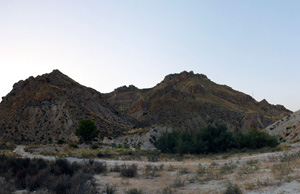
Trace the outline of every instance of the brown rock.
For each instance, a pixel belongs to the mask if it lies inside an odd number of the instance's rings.
[[[135,118],[147,126],[148,125],[160,124],[167,127],[182,129],[200,129],[209,124],[221,123],[226,124],[231,131],[246,131],[252,128],[258,129],[262,129],[273,122],[292,112],[281,106],[270,105],[267,101],[258,102],[250,96],[224,85],[219,85],[211,81],[204,75],[185,71],[179,74],[175,74],[167,75],[162,82],[158,84],[154,87],[149,89],[138,89],[135,87],[132,89],[122,87],[111,93],[105,95],[109,103],[116,109],[126,114]]]
[[[81,85],[55,69],[52,73],[43,75],[35,78],[31,77],[24,81],[20,81],[13,86],[13,90],[6,96],[0,105],[0,141],[11,141],[19,143],[27,143],[56,142],[60,139],[64,139],[67,141],[75,140],[78,138],[73,134],[78,125],[79,121],[83,119],[90,119],[94,120],[100,130],[101,135],[117,133],[133,128],[138,122],[133,119],[119,113],[109,106],[102,94],[93,89]]]

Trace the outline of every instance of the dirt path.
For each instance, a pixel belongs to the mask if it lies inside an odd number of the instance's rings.
[[[277,157],[282,155],[285,153],[295,153],[299,151],[300,151],[300,145],[298,142],[298,144],[294,144],[290,145],[295,148],[288,151],[277,152],[258,154],[250,156],[238,157],[233,157],[222,160],[200,161],[195,162],[191,161],[187,162],[188,161],[178,162],[156,162],[125,160],[113,160],[105,159],[107,160],[99,159],[92,159],[98,162],[104,162],[109,166],[120,165],[125,164],[127,165],[136,164],[140,167],[143,167],[147,165],[159,166],[161,165],[170,166],[168,165],[179,166],[195,166],[200,164],[203,165],[209,165],[213,162],[217,164],[224,164],[230,162],[243,162],[251,160],[264,160],[269,158],[270,157]],[[13,152],[14,152],[20,155],[25,158],[25,157],[30,158],[39,158],[52,161],[57,159],[60,157],[50,156],[46,156],[39,154],[35,154],[24,151],[25,147],[24,145],[18,145]],[[83,159],[72,157],[66,157],[63,159],[65,159],[72,163],[73,162],[77,162],[81,163],[86,161],[90,159]]]
[[[53,161],[57,159],[59,159],[59,157],[53,156],[46,156],[39,154],[35,154],[28,152],[25,151],[25,147],[27,147],[23,145],[19,145],[12,151],[18,154],[24,158],[29,158],[34,159],[32,158],[42,159],[46,160]],[[73,163],[73,162],[77,162],[81,163],[87,161],[87,159],[83,159],[72,157],[67,157],[63,159],[65,159],[70,162]]]

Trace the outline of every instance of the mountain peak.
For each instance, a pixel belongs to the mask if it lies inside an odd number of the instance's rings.
[[[290,111],[284,108],[280,109],[272,105],[269,105],[267,101],[258,102],[250,96],[241,92],[235,90],[225,85],[220,85],[208,79],[206,75],[184,71],[180,73],[167,75],[164,80],[152,88],[145,90],[141,90],[136,88],[131,90],[127,87],[123,87],[111,93],[105,95],[110,105],[119,111],[135,118],[145,125],[161,124],[176,129],[188,129],[195,130],[200,129],[208,124],[225,123],[230,131],[246,131],[251,128],[260,129],[265,127],[276,120],[290,113]]]
[[[101,130],[101,134],[113,133],[117,131],[122,131],[132,128],[136,122],[131,118],[121,115],[108,105],[102,94],[93,89],[81,85],[62,73],[58,70],[54,70],[53,72],[35,77],[30,77],[24,81],[22,80],[15,84],[12,91],[4,97],[0,105],[0,140],[11,141],[23,143],[36,142],[55,142],[60,139],[70,140],[74,141],[76,138],[74,131],[78,126],[78,122],[83,119],[93,119],[97,125]]]
[[[197,78],[208,80],[207,76],[203,74],[196,74],[192,71],[188,72],[186,71],[184,71],[180,73],[170,74],[166,76],[165,77],[163,81],[164,82],[179,82],[183,80],[187,80],[186,79],[194,77]]]
[[[56,69],[55,69],[49,74],[63,74],[60,70]]]

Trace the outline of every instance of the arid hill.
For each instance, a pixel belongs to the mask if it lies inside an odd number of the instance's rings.
[[[52,73],[30,78],[24,81],[20,81],[14,85],[12,90],[7,96],[3,97],[0,107],[0,141],[12,141],[20,143],[27,143],[56,142],[61,139],[70,140],[75,140],[74,130],[77,128],[79,121],[86,118],[94,120],[99,128],[102,135],[116,133],[130,129],[136,124],[139,124],[136,120],[118,113],[117,111],[110,107],[102,94],[93,89],[81,85],[55,69]]]
[[[281,141],[286,141],[290,143],[297,142],[299,142],[300,136],[300,110],[297,111],[283,118],[272,124],[265,129],[269,134],[273,135],[278,136]]]
[[[239,131],[246,131],[250,129],[262,129],[292,112],[280,105],[271,105],[265,100],[258,102],[250,96],[240,92],[236,91],[229,87],[224,85],[219,85],[211,81],[204,75],[191,72],[183,72],[179,74],[172,74],[165,77],[165,79],[154,87],[149,89],[139,89],[132,85],[128,87],[124,86],[117,89],[110,93],[105,95],[108,101],[114,108],[123,113],[135,118],[140,121],[143,125],[147,126],[155,124],[160,124],[164,126],[179,129],[199,129],[209,124],[221,123],[226,124],[229,129],[234,132]]]
[[[215,84],[204,75],[185,72],[169,75],[160,83],[149,89],[139,89],[133,86],[119,88],[108,94],[102,94],[93,89],[81,85],[59,71],[55,69],[52,73],[30,78],[24,81],[20,81],[14,85],[12,91],[1,100],[0,107],[0,141],[12,141],[18,143],[51,143],[63,139],[67,141],[72,141],[77,139],[74,133],[79,121],[86,118],[94,120],[100,130],[101,136],[112,136],[136,127],[146,127],[157,125],[175,129],[200,129],[209,124],[223,123],[232,131],[246,131],[251,128],[262,129],[292,112],[279,105],[271,105],[265,100],[257,102],[250,96],[234,90],[228,86]]]

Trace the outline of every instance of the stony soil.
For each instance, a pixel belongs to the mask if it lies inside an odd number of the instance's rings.
[[[97,175],[94,177],[98,186],[99,193],[103,193],[108,184],[116,189],[116,194],[121,194],[132,188],[138,188],[144,193],[161,193],[164,189],[168,189],[175,193],[222,193],[226,188],[229,182],[237,184],[241,189],[245,193],[255,194],[260,193],[300,193],[300,144],[293,144],[293,149],[285,152],[267,153],[241,157],[234,157],[226,159],[202,159],[166,162],[162,161],[158,162],[134,161],[106,160],[95,159],[99,162],[106,162],[109,169],[113,169],[117,165],[127,165],[136,164],[138,167],[138,175],[133,178],[129,178],[121,177],[119,172],[109,172],[104,175]],[[24,151],[25,146],[19,145],[14,151],[23,157],[36,158],[41,158],[55,161],[56,157],[29,153]],[[83,162],[86,160],[76,158],[68,157],[67,160],[71,162]],[[152,168],[157,170],[145,170]]]

